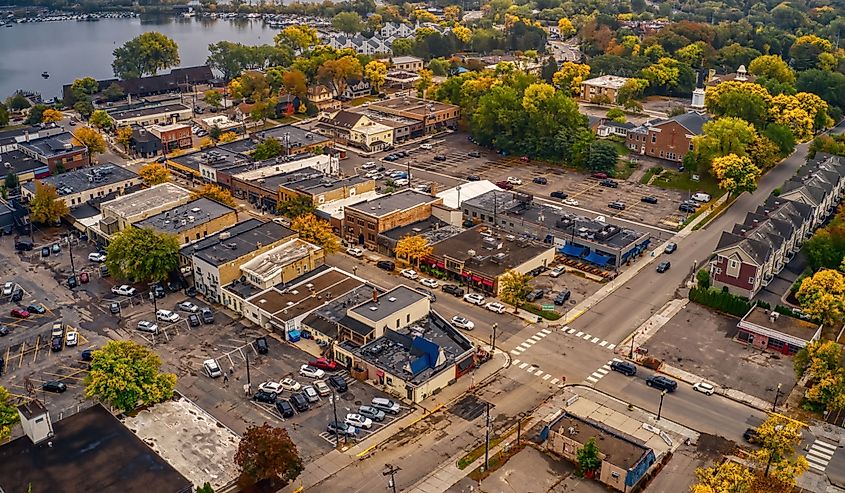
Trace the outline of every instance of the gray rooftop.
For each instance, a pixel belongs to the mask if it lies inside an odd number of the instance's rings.
[[[134,109],[119,111],[114,111],[110,113],[110,116],[117,121],[159,114],[172,113],[176,113],[190,109],[186,105],[176,103],[178,104],[171,104],[151,106]]]
[[[522,264],[553,248],[553,244],[544,244],[524,238],[517,238],[509,239],[500,235],[490,236],[482,236],[481,232],[487,229],[487,226],[479,225],[433,245],[432,256],[441,259],[446,256],[465,262],[466,269],[475,272],[484,274],[492,278],[498,277],[509,270]]]
[[[369,300],[349,310],[373,322],[376,322],[385,318],[391,314],[404,309],[421,300],[426,298],[426,295],[404,285],[400,285],[395,287],[379,297],[377,301]]]
[[[336,332],[336,325],[343,320],[353,320],[346,316],[349,306],[356,305],[372,297],[373,290],[377,289],[367,283],[339,296],[333,298],[322,307],[318,308],[304,319],[303,323],[321,331],[324,335],[332,335],[325,330],[332,330]]]
[[[251,160],[239,154],[220,147],[210,149],[191,153],[168,159],[174,162],[198,171],[201,164],[218,170],[232,168],[238,166],[250,164]]]
[[[137,228],[152,228],[158,231],[177,234],[213,220],[235,211],[235,209],[204,197],[197,199],[155,215],[136,223]]]
[[[335,179],[321,173],[319,177],[314,177],[302,180],[294,183],[290,183],[287,187],[295,190],[314,195],[318,195],[329,191],[353,186],[373,180],[360,176],[352,176],[340,179]]]
[[[640,461],[643,456],[649,451],[648,447],[639,440],[612,428],[605,424],[596,422],[588,418],[582,418],[565,412],[550,424],[551,429],[581,444],[585,444],[591,439],[596,439],[602,453],[606,456],[605,460],[610,463],[625,470],[630,469]]]
[[[200,259],[212,265],[218,266],[229,262],[248,254],[257,249],[259,244],[267,245],[289,237],[293,237],[296,233],[289,229],[272,221],[263,223],[257,219],[252,218],[225,229],[214,235],[182,248],[180,253],[185,256],[195,255]],[[223,234],[224,239],[220,239]]]
[[[397,211],[408,210],[420,205],[433,202],[440,199],[434,196],[412,190],[407,189],[399,192],[377,198],[373,200],[345,207],[346,209],[355,211],[376,217],[382,217],[388,215]]]
[[[37,180],[44,184],[54,186],[60,196],[83,192],[87,190],[119,183],[137,178],[138,174],[113,163],[108,163],[98,166],[78,169]],[[29,182],[23,186],[34,193],[35,189],[35,182]]]
[[[3,152],[0,156],[0,160],[3,164],[5,169],[10,169],[17,173],[25,173],[40,168],[47,168],[47,165],[25,154],[19,150],[11,150],[13,151]],[[5,166],[7,162],[9,166]]]
[[[55,135],[17,143],[19,147],[27,149],[35,153],[49,157],[59,156],[65,154],[78,151],[84,149],[84,147],[73,144],[73,135],[69,132],[65,132]]]
[[[383,232],[378,236],[383,236],[392,240],[397,241],[408,235],[419,235],[429,240],[432,244],[444,240],[461,232],[461,228],[453,226],[431,215],[429,218]]]

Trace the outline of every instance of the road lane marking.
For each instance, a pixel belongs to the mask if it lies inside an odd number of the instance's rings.
[[[543,377],[543,379],[544,381],[549,379],[550,377],[551,379],[551,375],[549,374],[545,374]]]
[[[580,331],[578,333],[577,331],[576,337],[581,337],[584,333]]]
[[[550,334],[553,332],[547,329],[542,329],[540,332],[546,335]]]
[[[521,369],[524,369],[527,365],[528,367],[528,363],[523,363],[519,365],[520,370]]]
[[[598,337],[594,337],[591,341],[591,343],[595,344],[596,343],[601,339]]]
[[[584,334],[583,338],[584,340],[588,340],[593,337],[589,334]]]
[[[536,333],[534,337],[543,338],[547,336],[547,334],[541,331],[541,332]]]
[[[615,344],[611,344],[607,346],[607,349],[612,350],[617,346]]]
[[[550,382],[552,385],[557,384],[559,380],[556,378],[555,378],[550,381]]]
[[[538,369],[534,374],[536,376],[538,376],[544,373],[543,371]]]
[[[542,338],[538,337],[535,335],[536,336],[532,336],[529,340],[535,341],[533,343],[539,342],[541,339]]]
[[[602,347],[604,347],[609,343],[605,340],[604,340],[599,344]]]
[[[514,359],[512,363],[514,365],[515,365],[519,364],[520,360],[518,359]]]
[[[572,334],[577,331],[576,330],[576,329],[569,329],[566,331],[568,334]]]
[[[520,355],[521,353],[522,352],[517,350],[513,349],[515,350],[510,350],[510,353],[514,355]]]

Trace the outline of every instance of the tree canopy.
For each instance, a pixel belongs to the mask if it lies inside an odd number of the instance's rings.
[[[195,200],[202,197],[210,199],[230,207],[235,207],[236,205],[235,201],[230,191],[224,189],[217,185],[212,183],[208,183],[199,189],[191,192],[191,200]]]
[[[113,53],[114,59],[112,66],[115,76],[124,79],[137,78],[146,75],[155,75],[158,71],[179,65],[180,61],[179,52],[176,42],[161,33],[150,31],[142,34],[128,41],[121,46],[115,49]]]
[[[162,281],[168,278],[169,274],[179,268],[179,243],[175,236],[169,234],[157,232],[150,228],[141,228],[130,226],[114,235],[107,248],[107,256],[106,265],[112,275],[118,278],[144,282],[155,281]]]
[[[278,203],[277,209],[277,213],[286,217],[293,219],[306,214],[313,214],[315,207],[311,198],[306,195],[296,195]]]
[[[33,197],[30,201],[30,217],[33,222],[43,224],[53,224],[59,222],[64,215],[69,213],[68,207],[64,200],[59,199],[58,193],[55,187],[49,184],[45,184],[38,180],[35,180],[35,192]]]
[[[87,127],[81,127],[73,132],[73,140],[76,145],[81,145],[87,147],[89,153],[92,157],[96,154],[104,153],[106,149],[105,141],[100,133],[94,129]]]
[[[292,220],[291,229],[299,233],[299,237],[304,240],[322,247],[326,254],[330,254],[340,250],[340,242],[338,237],[333,233],[331,225],[327,222],[319,219],[313,214],[303,214]]]
[[[11,429],[13,425],[19,421],[19,415],[16,407],[12,402],[12,396],[5,387],[0,386],[0,443],[5,442],[11,435]]]
[[[803,311],[815,319],[819,320],[826,326],[830,327],[842,324],[845,319],[845,276],[835,269],[822,269],[811,276],[804,278],[796,295]]]
[[[499,278],[499,297],[507,303],[512,305],[517,309],[523,305],[526,301],[527,297],[531,290],[530,282],[530,276],[518,272],[514,270],[510,270]]]
[[[138,172],[139,175],[147,186],[153,186],[170,181],[171,173],[164,165],[157,162],[152,162],[141,167]]]
[[[302,461],[298,454],[297,448],[284,428],[277,428],[265,423],[260,426],[250,426],[243,435],[234,458],[240,474],[238,482],[241,487],[248,487],[262,481],[281,482],[277,487],[284,486],[297,478],[304,468]]]
[[[422,236],[409,234],[399,240],[396,245],[395,250],[395,254],[397,258],[406,260],[410,263],[418,265],[420,260],[432,253],[433,249],[428,240]]]

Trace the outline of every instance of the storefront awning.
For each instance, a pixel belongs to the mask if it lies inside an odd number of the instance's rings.
[[[612,257],[599,254],[595,252],[592,252],[583,259],[589,262],[595,264],[599,266],[603,266],[607,265],[610,261]]]
[[[571,244],[567,244],[559,249],[559,253],[570,256],[577,257],[581,257],[584,251],[584,247],[578,246]]]

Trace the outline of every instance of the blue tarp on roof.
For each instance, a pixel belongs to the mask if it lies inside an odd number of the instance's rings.
[[[612,257],[599,254],[595,252],[592,252],[583,259],[588,262],[593,263],[599,266],[605,266],[610,261]]]
[[[577,257],[581,257],[584,251],[584,247],[574,245],[570,244],[566,244],[566,245],[559,249],[559,253],[570,256]]]
[[[418,356],[410,362],[411,373],[415,375],[427,369],[436,367],[439,354],[440,347],[436,344],[417,335],[413,340],[411,346],[411,352]]]

